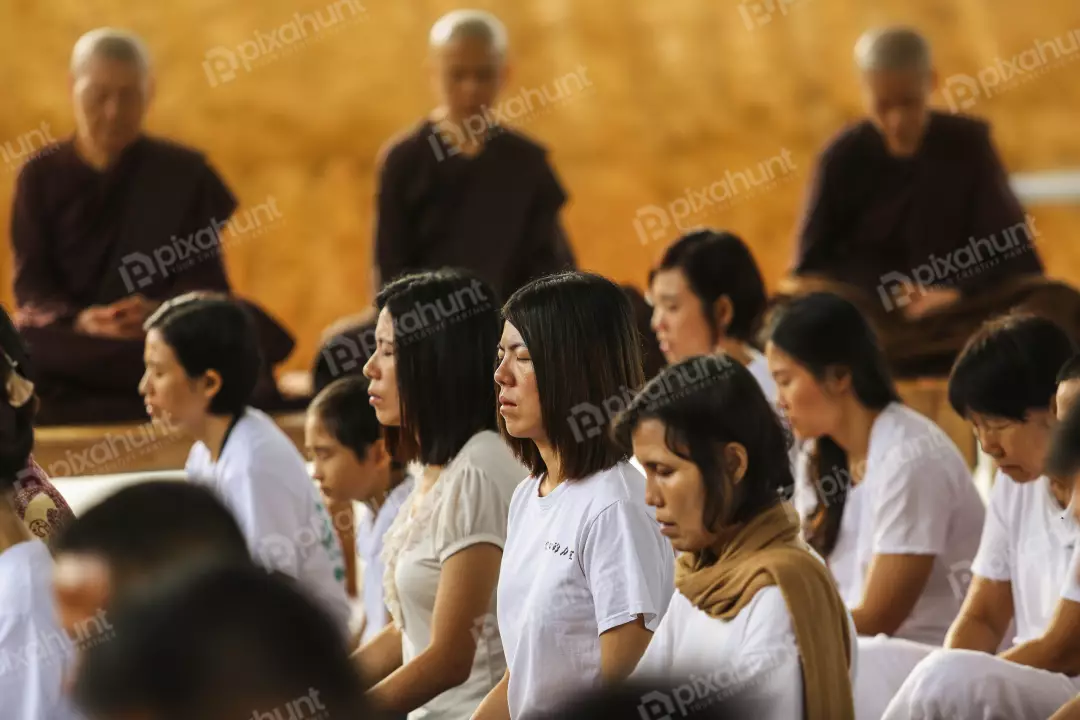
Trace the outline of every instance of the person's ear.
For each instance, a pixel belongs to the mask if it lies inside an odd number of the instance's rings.
[[[734,306],[729,296],[723,295],[713,303],[713,317],[715,325],[720,336],[725,336],[729,327],[733,322],[735,313]]]
[[[827,392],[833,395],[845,394],[851,390],[851,373],[849,369],[841,366],[830,366],[826,370],[823,384]]]
[[[733,484],[738,484],[745,477],[748,466],[748,457],[746,449],[742,444],[735,442],[731,442],[726,445],[724,449],[724,469],[728,477]]]
[[[206,371],[200,381],[201,389],[201,393],[208,403],[212,402],[213,398],[221,391],[223,383],[221,375],[216,369],[211,369]]]

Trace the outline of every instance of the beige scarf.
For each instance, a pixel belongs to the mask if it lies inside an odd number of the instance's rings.
[[[779,587],[791,616],[801,659],[805,720],[854,720],[854,710],[850,675],[851,641],[846,610],[827,568],[813,556],[799,538],[798,518],[788,504],[782,503],[760,515],[739,530],[731,540],[725,543],[718,559],[708,565],[700,553],[684,553],[679,558],[676,570],[676,587],[693,605],[712,617],[730,621],[750,602],[759,590],[774,585]]]

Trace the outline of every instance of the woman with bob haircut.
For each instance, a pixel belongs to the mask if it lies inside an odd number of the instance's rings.
[[[797,473],[796,504],[804,518],[807,542],[827,561],[860,636],[860,673],[854,690],[859,717],[879,716],[884,707],[878,682],[895,688],[928,646],[941,646],[963,600],[962,580],[955,568],[968,567],[978,548],[985,510],[968,468],[954,443],[935,423],[901,403],[874,332],[855,306],[834,294],[814,293],[794,299],[777,309],[770,319],[766,356],[779,390],[780,405],[797,439],[809,447]]]
[[[345,572],[342,551],[329,515],[296,446],[268,415],[249,406],[259,374],[261,359],[253,318],[242,305],[221,296],[193,293],[166,302],[147,320],[144,357],[146,369],[139,388],[150,416],[167,422],[195,438],[184,468],[188,478],[212,487],[236,516],[255,559],[296,579],[323,604],[347,637],[351,608],[344,584]]]
[[[629,454],[609,437],[607,409],[642,383],[641,355],[629,299],[617,285],[598,275],[573,272],[541,278],[518,290],[506,304],[495,379],[499,387],[499,425],[505,439],[532,473],[514,490],[498,592],[498,618],[508,664],[506,675],[477,712],[475,718],[519,718],[531,713],[548,712],[576,691],[625,679],[637,663],[667,607],[673,587],[673,556],[644,500],[644,477],[627,462]]]
[[[766,307],[766,290],[760,271],[751,252],[741,238],[727,231],[697,230],[684,235],[667,247],[659,264],[649,275],[649,294],[653,309],[651,325],[665,357],[670,364],[689,357],[723,351],[749,369],[771,402],[776,401],[776,389],[764,357],[754,346],[754,336]]]
[[[676,590],[669,609],[634,674],[637,679],[669,680],[696,675],[714,677],[719,687],[756,701],[756,718],[834,720],[854,718],[850,669],[853,665],[854,629],[828,570],[801,539],[799,517],[783,497],[794,484],[788,459],[789,436],[749,369],[726,355],[692,357],[665,369],[636,396],[616,422],[614,434],[624,447],[631,448],[646,470],[646,502],[656,510],[656,518],[677,553]]]
[[[386,286],[377,296],[376,350],[364,368],[371,403],[383,425],[390,455],[411,463],[415,485],[384,537],[384,596],[392,622],[358,652],[358,665],[367,682],[376,683],[368,695],[377,709],[432,720],[468,718],[504,673],[506,665],[494,619],[496,590],[507,529],[507,512],[514,488],[527,473],[496,431],[494,384],[491,379],[499,333],[499,316],[493,290],[475,276],[452,269],[403,276]]]

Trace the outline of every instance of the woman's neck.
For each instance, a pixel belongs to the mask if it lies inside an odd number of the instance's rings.
[[[722,337],[716,342],[715,351],[725,353],[744,366],[748,366],[753,360],[753,355],[748,345],[740,340],[729,337]]]
[[[546,468],[546,472],[540,484],[539,491],[540,496],[544,497],[554,491],[565,479],[562,472],[561,461],[555,448],[551,443],[546,441],[534,441]]]
[[[852,485],[857,485],[862,479],[864,473],[871,435],[874,423],[882,411],[869,408],[853,398],[843,413],[838,427],[829,433],[833,440],[844,450],[847,456]]]
[[[392,467],[388,470],[387,479],[387,483],[384,489],[378,492],[372,497],[363,502],[371,512],[373,516],[377,516],[379,512],[386,502],[390,493],[400,485],[405,480],[405,473],[403,468],[398,468]]]
[[[201,426],[192,434],[210,450],[212,461],[217,462],[220,458],[229,429],[233,422],[234,417],[230,415],[208,415]]]
[[[34,536],[15,510],[12,493],[0,495],[0,553],[1,553],[20,543],[33,540]]]

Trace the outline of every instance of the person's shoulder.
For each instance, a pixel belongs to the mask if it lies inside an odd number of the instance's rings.
[[[415,123],[407,128],[398,131],[382,144],[376,155],[376,167],[383,168],[388,166],[411,165],[422,159],[424,153],[433,153],[430,143],[430,138],[435,131],[430,122],[425,119]]]
[[[500,126],[496,141],[509,152],[534,162],[546,162],[549,151],[547,147],[519,130],[510,127]]]
[[[508,496],[520,483],[521,479],[529,474],[527,469],[518,461],[509,447],[499,433],[489,430],[484,430],[472,436],[461,449],[451,462],[454,476],[481,475],[495,481],[497,485],[506,489]]]
[[[304,469],[303,458],[293,443],[271,417],[256,408],[248,408],[231,432],[219,462],[222,467],[228,470],[256,471],[260,474],[287,475],[294,474],[297,468]]]
[[[161,137],[145,135],[138,141],[141,145],[145,157],[149,158],[159,165],[180,168],[199,168],[208,167],[208,161],[204,152],[176,141]]]
[[[864,119],[848,124],[829,139],[823,149],[820,156],[823,163],[830,163],[841,162],[849,158],[862,156],[867,147],[876,142],[880,143],[878,132],[870,120]]]
[[[885,408],[879,416],[873,428],[874,440],[882,445],[879,457],[892,465],[920,467],[929,464],[939,465],[946,464],[951,469],[966,465],[955,443],[934,421],[910,407],[895,401]]]
[[[570,488],[579,498],[579,503],[587,508],[588,520],[592,520],[609,509],[616,507],[628,508],[648,512],[644,504],[645,488],[645,478],[630,462],[624,461],[580,480],[572,481]]]
[[[990,135],[990,123],[980,118],[968,115],[946,113],[933,110],[930,114],[930,131],[934,134],[935,138],[945,142],[979,142],[984,140]]]

